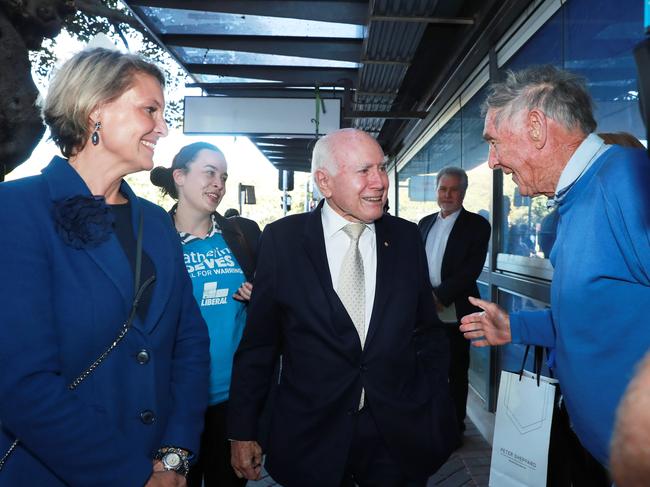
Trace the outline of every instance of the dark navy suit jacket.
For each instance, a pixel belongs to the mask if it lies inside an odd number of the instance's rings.
[[[133,272],[115,234],[94,249],[76,249],[66,244],[57,233],[52,215],[53,202],[77,195],[91,196],[87,186],[65,159],[55,158],[41,175],[0,184],[0,294],[2,301],[0,312],[0,456],[17,436],[22,442],[0,473],[0,486],[143,486],[152,471],[152,455],[160,446],[175,445],[197,452],[207,398],[209,361],[207,329],[194,300],[190,281],[184,266],[179,239],[164,209],[136,197],[125,182],[120,189],[131,202],[133,226],[138,225],[140,211],[144,214],[143,249],[154,263],[157,279],[145,321],[137,316],[129,333],[105,361],[73,392],[66,387],[110,345],[126,318],[134,295]],[[139,350],[147,350],[149,361],[137,360]]]
[[[469,212],[462,208],[449,236],[443,257],[441,269],[441,284],[433,290],[443,305],[449,306],[454,302],[458,320],[466,315],[480,310],[469,303],[468,296],[480,297],[476,282],[484,266],[490,237],[491,227],[488,221],[480,215]],[[423,242],[425,243],[428,235],[436,220],[439,213],[434,213],[423,218],[418,224]]]
[[[434,471],[448,458],[457,434],[447,381],[448,354],[446,339],[435,314],[426,274],[426,259],[416,226],[404,220],[387,215],[375,222],[377,261],[376,294],[365,345],[362,351],[357,331],[333,288],[326,254],[321,217],[321,205],[314,212],[285,218],[267,226],[262,235],[254,289],[243,338],[235,357],[229,405],[229,436],[236,440],[258,439],[257,420],[263,405],[278,354],[282,354],[282,372],[271,413],[266,467],[277,482],[287,486],[331,487],[341,482],[353,435],[359,398],[363,386],[370,409],[390,451],[406,472],[416,478],[424,478]],[[425,347],[414,338],[415,328],[428,331]]]

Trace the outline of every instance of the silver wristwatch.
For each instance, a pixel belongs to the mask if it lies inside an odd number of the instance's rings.
[[[154,458],[162,462],[164,470],[169,471],[174,471],[183,476],[186,477],[189,471],[189,464],[187,452],[177,447],[164,447],[158,450]]]

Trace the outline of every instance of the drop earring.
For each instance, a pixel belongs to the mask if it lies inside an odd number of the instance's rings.
[[[99,143],[99,131],[101,127],[101,123],[102,122],[99,121],[95,122],[94,132],[93,132],[91,137],[91,141],[94,146],[97,146]]]

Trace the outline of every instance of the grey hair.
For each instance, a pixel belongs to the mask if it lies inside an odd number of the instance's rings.
[[[451,176],[456,177],[459,179],[463,195],[466,193],[468,186],[468,179],[466,171],[459,167],[453,166],[446,166],[440,170],[437,174],[436,179],[436,187],[438,187],[440,180],[443,176]]]
[[[131,87],[137,74],[142,73],[154,77],[164,88],[165,80],[162,70],[138,56],[104,48],[97,48],[81,51],[65,63],[56,73],[50,84],[43,109],[43,117],[51,132],[51,137],[65,157],[69,157],[83,148],[90,135],[89,117],[94,109],[102,103],[109,102],[117,98]]]
[[[539,109],[548,117],[554,120],[570,130],[578,128],[586,135],[595,131],[597,126],[593,113],[593,101],[587,90],[584,79],[576,74],[557,68],[551,65],[535,66],[516,72],[508,70],[504,80],[491,84],[483,109],[484,114],[490,109],[497,110],[494,125],[498,125],[504,116],[509,116],[523,109],[531,110],[535,108]]]
[[[366,138],[373,141],[379,145],[375,138],[364,131],[356,128],[343,128],[330,133],[319,139],[314,146],[312,154],[311,175],[315,182],[315,172],[320,169],[325,169],[332,175],[336,175],[338,171],[340,162],[335,155],[335,147],[333,143],[335,137]]]
[[[315,180],[315,174],[318,169],[326,169],[331,175],[335,175],[338,170],[338,165],[333,153],[333,147],[331,143],[332,135],[329,134],[317,140],[312,152],[311,171],[312,178]]]

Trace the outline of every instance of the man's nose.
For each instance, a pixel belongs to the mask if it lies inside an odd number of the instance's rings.
[[[383,189],[384,188],[386,184],[385,185],[383,174],[378,170],[376,170],[371,172],[369,182],[371,187],[375,188],[379,188]]]
[[[491,169],[495,169],[495,166],[498,165],[498,159],[494,150],[491,146],[489,149],[488,156],[488,165]]]

